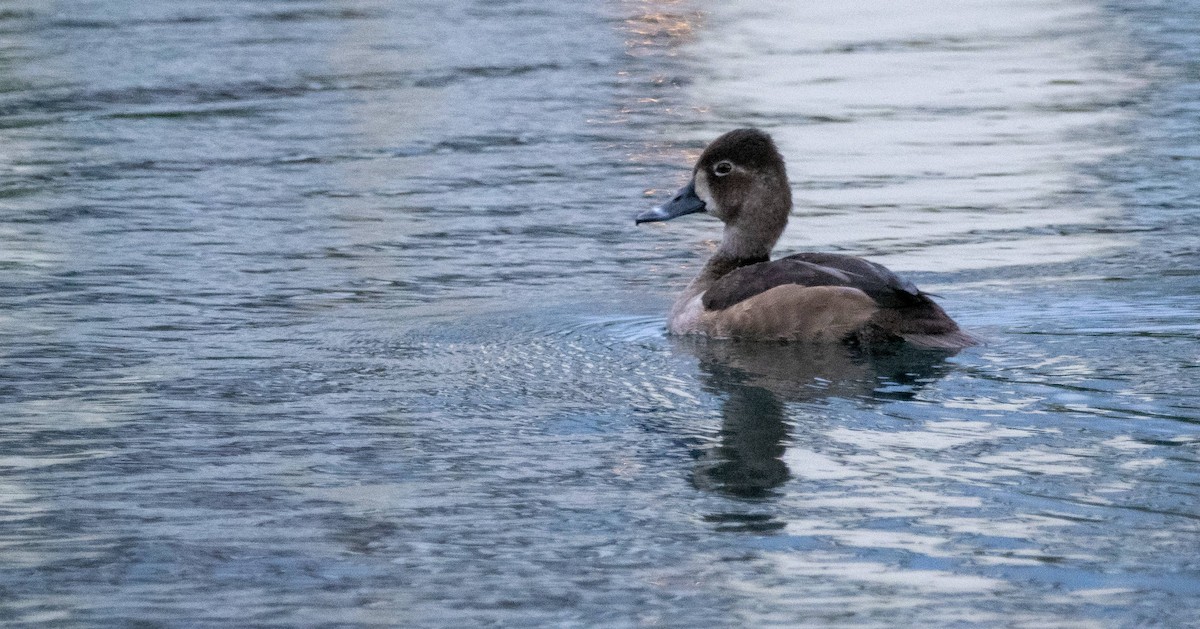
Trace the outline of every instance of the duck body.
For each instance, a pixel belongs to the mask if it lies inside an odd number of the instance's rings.
[[[976,338],[964,332],[926,293],[881,265],[853,256],[828,253],[800,253],[771,261],[770,252],[785,227],[792,205],[783,159],[768,135],[755,129],[738,129],[715,139],[697,161],[691,181],[668,203],[637,215],[637,223],[667,220],[690,213],[707,212],[726,223],[718,250],[673,305],[667,327],[672,334],[705,336],[710,338],[825,343],[843,342],[871,346],[902,341],[924,347],[954,350],[977,344]]]
[[[672,334],[693,334],[722,339],[775,340],[821,343],[844,342],[871,346],[900,340],[930,348],[959,349],[976,343],[928,295],[882,266],[854,256],[825,253],[800,253],[772,261],[756,262],[737,267],[721,275],[700,275],[676,301],[667,326]]]

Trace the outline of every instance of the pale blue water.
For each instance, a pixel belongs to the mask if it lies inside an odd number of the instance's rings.
[[[1200,3],[995,2],[741,3],[633,0],[569,5],[545,2],[97,2],[0,4],[0,619],[10,626],[404,626],[408,627],[1193,626],[1200,617],[1200,17]],[[719,225],[702,217],[634,228],[631,216],[678,186],[704,143],[727,129],[749,124],[771,131],[787,157],[798,206],[781,250],[824,249],[867,255],[914,279],[989,344],[949,358],[912,352],[872,359],[844,351],[681,341],[663,335],[665,307],[706,256]]]

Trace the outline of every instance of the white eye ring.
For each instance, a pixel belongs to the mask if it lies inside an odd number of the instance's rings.
[[[713,166],[713,172],[716,176],[721,177],[729,174],[733,169],[733,164],[727,160],[723,160]]]

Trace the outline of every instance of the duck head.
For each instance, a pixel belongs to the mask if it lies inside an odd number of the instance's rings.
[[[784,229],[792,206],[791,194],[783,158],[769,135],[757,129],[737,129],[720,136],[706,148],[695,165],[691,180],[668,202],[636,215],[635,223],[664,221],[688,214],[705,212],[721,220],[726,226],[719,252],[727,256],[746,258],[767,256]]]

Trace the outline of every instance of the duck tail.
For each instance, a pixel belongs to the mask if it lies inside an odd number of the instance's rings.
[[[961,330],[936,334],[902,334],[901,337],[907,342],[915,346],[928,349],[957,350],[983,344],[982,339]]]

